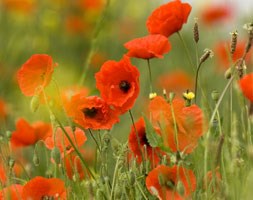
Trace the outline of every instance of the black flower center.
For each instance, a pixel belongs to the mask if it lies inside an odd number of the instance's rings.
[[[90,108],[85,108],[83,111],[84,115],[87,117],[91,118],[95,117],[98,112],[98,110],[94,107]]]
[[[148,140],[146,136],[146,132],[145,134],[141,139],[141,144],[148,146],[149,146],[149,144]]]
[[[119,85],[120,90],[121,90],[125,93],[129,92],[128,91],[131,87],[130,83],[128,81],[124,80],[120,82]]]

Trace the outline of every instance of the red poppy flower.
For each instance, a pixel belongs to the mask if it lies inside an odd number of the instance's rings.
[[[51,79],[56,64],[54,64],[52,58],[49,56],[45,54],[36,54],[32,56],[22,65],[22,67],[18,71],[17,77],[19,86],[23,94],[27,96],[32,96],[36,94],[40,93],[41,89],[46,87],[49,83]]]
[[[57,178],[46,178],[38,176],[32,179],[24,185],[23,190],[22,198],[25,199],[39,200],[44,199],[57,199],[66,200],[66,189],[62,180]]]
[[[251,74],[248,74],[244,76],[239,80],[239,84],[242,91],[245,97],[251,101],[252,103],[253,101],[253,73],[249,73]]]
[[[196,190],[196,178],[192,170],[189,170],[178,166],[168,167],[164,165],[159,165],[154,169],[150,172],[146,178],[146,186],[150,192],[152,194],[156,196],[161,200],[166,200],[170,199],[177,200],[183,200],[190,196],[190,194]],[[179,191],[178,185],[180,181],[182,184],[182,191]]]
[[[229,49],[230,47],[230,42],[222,41],[218,43],[217,43],[214,48],[215,54],[216,55],[221,69],[226,69],[231,66]],[[233,63],[234,63],[243,56],[246,44],[246,42],[244,41],[238,41],[236,47],[236,49],[232,57],[232,59]],[[250,50],[250,51],[246,56],[246,62],[249,62],[251,55],[252,50]]]
[[[24,14],[28,14],[30,13],[35,9],[36,3],[34,0],[3,0],[2,2],[3,6],[6,10],[11,11],[18,12]]]
[[[66,88],[61,92],[61,97],[64,107],[68,113],[69,108],[70,110],[71,108],[71,104],[70,106],[71,100],[71,98],[76,95],[78,94],[82,94],[82,96],[88,96],[89,92],[89,89],[85,87],[73,86]]]
[[[50,124],[42,122],[36,122],[31,125],[25,120],[21,118],[16,123],[16,130],[12,132],[11,139],[11,144],[13,148],[18,147],[23,147],[35,144],[37,141],[42,140],[43,140],[49,136],[52,135],[52,129]]]
[[[0,191],[0,200],[5,200],[9,199],[10,200],[20,200],[22,195],[23,187],[22,185],[17,184],[13,184],[9,186],[4,188],[1,190]]]
[[[67,154],[73,151],[74,149],[68,139],[63,132],[61,128],[57,128],[55,134],[50,137],[47,137],[45,140],[45,144],[47,148],[52,150],[54,147],[58,147],[63,156],[64,154],[64,150],[66,153]],[[79,147],[83,145],[86,142],[87,138],[85,134],[82,130],[78,128],[73,132],[71,127],[65,127],[65,129],[71,139],[77,147]]]
[[[74,15],[68,15],[65,20],[65,26],[68,33],[75,34],[83,33],[85,29],[86,31],[89,25],[82,19],[82,16]]]
[[[99,72],[95,74],[96,82],[96,86],[100,92],[102,97],[108,104],[113,106],[116,108],[121,110],[121,114],[125,112],[132,108],[138,95],[140,90],[139,85],[139,72],[137,68],[130,63],[130,58],[124,55],[123,59],[118,62],[110,60],[104,63],[101,68]]]
[[[2,163],[1,161],[0,164],[0,184],[3,185],[6,183],[7,179],[7,175],[5,167]]]
[[[129,135],[128,141],[129,147],[132,152],[137,159],[137,162],[140,163],[142,162],[142,153],[144,156],[144,145],[146,145],[147,153],[147,155],[152,165],[156,165],[158,164],[160,160],[159,155],[162,155],[162,151],[158,148],[152,148],[148,142],[147,138],[146,137],[145,123],[143,118],[140,118],[135,124],[135,129],[134,126],[132,126],[131,131]],[[138,135],[139,140],[140,144],[140,146],[139,148],[137,136]],[[137,130],[137,134],[136,134],[135,130],[136,132]]]
[[[125,48],[129,50],[126,56],[140,58],[144,59],[148,59],[156,57],[159,58],[163,58],[163,54],[164,54],[170,51],[171,47],[170,42],[169,44],[168,38],[162,35],[158,34],[154,35],[149,35],[141,38],[137,38],[128,42],[124,44]]]
[[[230,7],[226,5],[209,5],[204,8],[203,7],[201,11],[200,18],[201,20],[204,24],[209,25],[219,22],[222,22],[231,19],[232,15],[232,11]]]
[[[7,106],[4,100],[0,98],[0,124],[2,120],[3,122],[7,116]]]
[[[214,171],[208,171],[206,175],[204,181],[203,179],[204,185],[204,189],[208,189],[211,187],[208,185],[213,184],[211,185],[212,187],[212,191],[219,191],[220,189],[222,178],[222,177],[219,171],[220,171],[219,167],[216,167]],[[206,185],[207,182],[207,187]]]
[[[73,121],[81,126],[86,129],[90,128],[93,129],[111,129],[114,124],[118,122],[119,122],[119,113],[117,110],[113,110],[104,100],[99,97],[95,96],[86,97],[86,95],[78,94],[74,96],[73,95],[68,111],[68,115],[73,118]]]
[[[166,102],[164,98],[157,96],[150,102],[149,109],[151,113],[153,122],[157,126],[158,122],[163,128],[162,134],[164,145],[169,147],[174,152],[178,151],[182,151],[185,153],[190,153],[194,150],[197,145],[198,139],[202,136],[204,132],[203,127],[204,124],[203,119],[203,113],[201,109],[196,105],[192,105],[188,107],[184,107],[184,101],[180,99],[174,99],[172,103],[172,107],[169,103]],[[176,134],[174,124],[174,120],[172,112],[172,108],[174,113],[176,124],[177,130],[178,150],[175,138]]]
[[[174,33],[180,31],[184,23],[186,23],[189,15],[191,11],[191,6],[187,3],[183,3],[179,0],[175,0],[163,5],[154,10],[147,20],[146,25],[148,30],[150,34],[161,34],[167,37],[168,37]]]
[[[64,162],[66,170],[67,175],[71,180],[78,175],[78,179],[82,180],[83,179],[87,177],[91,177],[89,175],[89,173],[83,165],[79,157],[76,153],[77,152],[71,152],[71,153],[65,156],[64,158],[65,162]],[[91,149],[84,149],[82,150],[81,151],[82,155],[85,161],[88,165],[92,164],[94,161],[95,155],[95,151],[91,151]]]
[[[172,92],[176,93],[178,96],[182,96],[183,92],[185,92],[188,88],[189,90],[193,89],[194,85],[194,81],[192,77],[190,75],[183,71],[177,70],[178,71],[173,71],[162,75],[158,77],[157,83],[157,87],[166,89],[167,93]]]

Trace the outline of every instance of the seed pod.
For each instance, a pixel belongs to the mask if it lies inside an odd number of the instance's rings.
[[[199,32],[197,20],[199,19],[195,18],[195,21],[193,29],[194,39],[194,40],[197,44],[199,40]]]
[[[230,49],[230,53],[233,55],[236,49],[237,41],[238,33],[236,29],[235,31],[234,31],[230,33],[231,35],[231,40]]]

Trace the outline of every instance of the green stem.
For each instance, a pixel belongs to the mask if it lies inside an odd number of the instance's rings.
[[[212,124],[219,107],[224,97],[224,96],[232,82],[233,82],[234,78],[234,75],[233,75],[228,82],[225,87],[223,91],[220,96],[219,100],[217,102],[210,119],[209,124],[209,125],[205,140],[205,148],[206,146],[204,153],[204,174],[207,174],[207,164],[208,156],[208,152],[209,146],[208,148],[209,143],[210,133],[210,128]],[[208,181],[206,177],[204,181],[205,183],[205,185],[207,185],[207,181]]]
[[[116,174],[117,176],[118,168],[120,159],[120,155],[117,159],[114,171],[113,179],[111,191],[110,199],[113,200],[114,191],[116,179]]]
[[[104,8],[99,20],[97,21],[95,29],[93,33],[91,44],[87,57],[85,61],[83,70],[79,83],[79,85],[83,85],[85,81],[87,73],[89,69],[91,60],[93,55],[95,51],[95,48],[97,44],[97,39],[101,31],[103,26],[102,27],[105,18],[107,14],[108,9],[110,4],[110,0],[107,0]]]
[[[150,90],[150,94],[153,93],[152,82],[152,76],[150,63],[150,59],[147,59],[148,68],[149,74],[149,82]]]
[[[177,36],[178,35],[180,40],[182,43],[184,48],[187,55],[188,60],[193,70],[194,73],[195,71],[195,65],[193,63],[192,59],[190,55],[190,53],[186,45],[185,41],[184,41],[182,36],[180,32],[177,32]]]
[[[135,125],[133,116],[131,110],[129,110],[129,114],[131,119],[131,121],[133,125],[137,140],[139,151],[140,149],[142,160],[142,162],[145,162],[144,156],[143,152],[141,148],[140,139]]]
[[[79,157],[82,163],[83,163],[87,170],[94,180],[95,180],[95,177],[89,168],[81,154],[78,149],[73,142],[65,129],[61,123],[58,119],[59,118],[55,118],[61,129],[67,138],[71,145],[74,149]]]

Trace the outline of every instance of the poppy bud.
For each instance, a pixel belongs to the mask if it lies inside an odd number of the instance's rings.
[[[33,162],[35,166],[39,166],[40,162],[37,152],[38,151],[34,151],[33,158]]]
[[[134,185],[136,180],[136,179],[135,175],[133,171],[130,171],[129,175],[130,177],[129,182],[130,180],[130,185]]]
[[[103,135],[103,141],[108,145],[110,143],[111,137],[109,133],[107,133]]]
[[[225,73],[224,75],[226,79],[230,79],[232,75],[232,71],[231,68],[228,68]]]
[[[169,95],[169,101],[172,102],[175,96],[175,93],[174,92],[170,92]]]
[[[6,131],[6,136],[9,140],[11,138],[12,134],[12,132],[10,131]]]
[[[58,164],[60,164],[61,159],[61,155],[60,151],[58,147],[54,147],[51,152],[51,158]]]
[[[216,102],[217,102],[220,96],[220,94],[217,90],[213,90],[211,94],[212,99]]]
[[[34,95],[31,100],[30,104],[30,108],[32,112],[36,112],[39,107],[40,103],[40,100],[39,95]]]
[[[182,181],[179,180],[177,184],[177,189],[178,193],[182,196],[184,196],[185,191],[184,186],[182,182]]]
[[[165,180],[162,174],[159,174],[158,177],[159,184],[162,186],[165,186],[166,184]]]
[[[13,158],[9,158],[8,163],[9,168],[12,169],[13,168],[15,164],[15,160]]]

